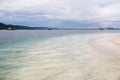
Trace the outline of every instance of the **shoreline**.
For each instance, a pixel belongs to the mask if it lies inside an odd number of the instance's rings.
[[[7,76],[8,79],[15,80],[80,80],[78,79],[85,80],[119,80],[120,78],[120,54],[120,48],[118,44],[116,44],[117,40],[119,43],[119,34],[115,34],[103,33],[101,34],[77,34],[69,35],[58,37],[52,38],[41,43],[42,42],[33,42],[32,46],[27,47],[29,46],[24,47],[24,48],[21,53],[19,52],[21,57],[17,57],[16,59],[22,60],[22,62],[17,64],[22,64],[23,66],[24,67],[20,67]],[[17,55],[15,57],[19,55],[17,53]],[[22,53],[23,53],[23,55],[21,54]],[[25,52],[25,57],[24,55]]]
[[[120,46],[120,36],[119,36],[115,37],[115,39],[113,41],[113,43],[118,44],[116,45]]]

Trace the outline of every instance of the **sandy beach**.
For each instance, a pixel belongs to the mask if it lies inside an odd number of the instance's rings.
[[[0,0],[0,80],[120,80],[120,8],[120,0]]]
[[[2,72],[1,71],[0,79],[9,80],[120,80],[120,34],[116,33],[93,33],[89,34],[85,33],[80,33],[82,34],[76,34],[59,36],[47,39],[43,41],[41,41],[38,39],[34,40],[31,42],[28,41],[27,43],[25,42],[18,44],[17,44],[12,47],[4,48],[0,51],[4,53],[0,55],[4,59],[1,62],[1,67],[5,65],[6,65],[6,67],[0,68]],[[6,61],[4,61],[5,57]]]
[[[15,72],[14,77],[11,79],[16,80],[14,79],[21,80],[120,80],[120,46],[118,45],[119,43],[119,36],[114,34],[96,34],[99,36],[93,35],[89,35],[84,36],[78,35],[72,35],[63,37],[59,37],[54,39],[52,39],[43,43],[38,44],[38,43],[29,48],[29,55],[26,57],[22,59],[25,61],[26,61],[24,67]]]

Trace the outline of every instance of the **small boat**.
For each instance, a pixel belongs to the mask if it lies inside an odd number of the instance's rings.
[[[12,30],[9,26],[7,29],[8,30]]]

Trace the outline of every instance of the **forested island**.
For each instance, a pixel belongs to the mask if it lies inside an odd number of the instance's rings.
[[[70,28],[66,28],[60,27],[62,28],[58,27],[60,28],[48,27],[32,27],[28,26],[16,25],[8,24],[0,23],[0,30],[120,30],[120,28],[106,27],[94,27],[90,28],[92,27],[86,27],[88,28],[84,27],[72,28],[68,27]]]
[[[58,29],[56,28],[44,27],[31,27],[27,26],[17,25],[8,24],[0,23],[0,30],[45,30]]]

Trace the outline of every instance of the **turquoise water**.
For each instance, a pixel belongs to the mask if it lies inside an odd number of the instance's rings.
[[[46,75],[55,75],[54,70],[59,71],[59,70],[58,66],[64,67],[62,68],[63,70],[65,65],[66,66],[74,62],[78,62],[77,57],[80,55],[84,55],[81,53],[87,53],[87,51],[83,49],[90,47],[89,46],[89,45],[85,43],[90,39],[88,38],[95,38],[98,36],[100,36],[101,32],[99,31],[93,31],[95,32],[87,31],[81,31],[77,30],[79,31],[0,31],[0,80],[45,80],[49,80],[49,76]],[[57,66],[58,63],[62,63],[58,65]],[[63,62],[66,64],[62,64]],[[79,45],[76,44],[79,43]],[[71,53],[71,55],[68,54]]]
[[[26,67],[24,59],[28,56],[31,49],[31,46],[35,46],[35,44],[44,42],[45,41],[51,38],[66,35],[64,34],[68,34],[77,33],[73,31],[68,32],[62,31],[0,31],[0,80],[12,80],[10,79],[14,77],[14,76],[15,70],[16,71],[22,68],[22,67]],[[13,77],[11,77],[12,75]]]
[[[0,31],[0,80],[12,80],[9,77],[14,71],[20,68],[25,67],[24,64],[25,64],[23,60],[22,59],[26,57],[27,57],[28,54],[26,53],[29,52],[29,47],[36,43],[37,42],[41,42],[48,39],[49,38],[53,36],[46,33],[45,32],[44,30],[43,32],[37,31]]]

